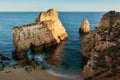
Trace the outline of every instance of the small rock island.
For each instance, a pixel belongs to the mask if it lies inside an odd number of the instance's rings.
[[[90,32],[90,28],[89,21],[86,19],[84,19],[80,25],[79,33],[80,32],[81,33],[85,33],[83,34],[88,33]]]
[[[60,43],[61,41],[66,39],[68,35],[59,18],[58,19],[58,14],[56,10],[55,9],[51,9],[46,12],[41,12],[39,16],[36,20],[35,23],[21,26],[15,27],[13,29],[13,40],[15,48],[15,51],[13,53],[13,57],[17,59],[23,59],[25,56],[29,47],[31,47],[32,51],[34,52],[38,52],[42,50],[52,46]]]

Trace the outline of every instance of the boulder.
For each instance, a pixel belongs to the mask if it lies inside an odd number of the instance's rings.
[[[16,49],[14,53],[13,51],[13,56],[14,54],[16,58],[20,59],[24,58],[25,55],[29,47],[31,47],[33,52],[40,52],[42,50],[52,46],[60,43],[61,41],[66,39],[67,37],[67,33],[60,20],[58,17],[58,14],[56,10],[55,9],[51,9],[46,12],[42,12],[36,20],[36,22],[32,24],[25,25],[16,27],[13,28],[13,38],[15,49]]]
[[[120,12],[111,11],[109,12],[104,15],[103,16],[98,26],[99,27],[95,29],[85,37],[82,41],[82,52],[83,56],[87,58],[88,59],[87,63],[84,67],[83,72],[84,78],[89,79],[98,80],[98,78],[102,79],[103,78],[111,75],[115,75],[120,73],[120,63],[119,65],[120,59],[119,60],[120,54],[120,44],[119,40],[120,36]],[[118,78],[115,80],[119,80]],[[113,80],[116,78],[111,79]]]
[[[2,54],[0,54],[0,60],[8,61],[7,60],[9,61],[11,59],[9,57],[5,56]]]
[[[79,32],[84,33],[89,33],[90,32],[90,28],[89,21],[86,19],[84,19],[81,24],[80,27]]]

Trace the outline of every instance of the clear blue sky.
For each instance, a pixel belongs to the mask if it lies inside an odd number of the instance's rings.
[[[120,0],[0,0],[0,11],[44,11],[49,9],[50,8],[54,8],[58,10],[59,11],[104,11],[115,10],[120,11]]]

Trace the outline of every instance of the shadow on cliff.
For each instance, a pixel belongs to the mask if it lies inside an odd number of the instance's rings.
[[[12,57],[14,60],[22,60],[26,58],[29,51],[31,54],[45,53],[51,50],[56,48],[59,44],[55,44],[52,46],[47,45],[49,46],[46,48],[46,45],[40,46],[34,46],[32,43],[28,46],[30,47],[26,50],[18,51],[15,50],[14,52],[13,50]]]
[[[80,41],[81,48],[83,45],[82,41],[88,36],[88,33],[84,33],[83,35],[83,33],[79,33]],[[82,65],[82,69],[87,63],[87,62],[89,59],[85,57],[81,54],[81,55],[83,59],[83,63],[80,65]],[[81,53],[83,53],[82,50]]]
[[[42,49],[42,51],[37,48],[36,50],[34,46],[34,50],[33,48],[32,50],[33,46],[31,43],[29,49],[27,50],[27,54],[25,54],[23,59],[21,60],[22,59],[18,60],[20,59],[16,58],[14,51],[13,54],[13,59],[16,60],[17,65],[24,67],[29,66],[31,66],[34,70],[35,67],[39,65],[42,69],[45,69],[50,67],[51,66],[58,66],[60,63],[62,59],[62,54],[61,54],[64,48],[64,46],[66,42],[66,41],[67,40],[63,41],[60,43],[56,45],[50,47],[46,49],[47,48]],[[18,52],[17,55],[18,57]],[[45,55],[44,57],[42,56]]]

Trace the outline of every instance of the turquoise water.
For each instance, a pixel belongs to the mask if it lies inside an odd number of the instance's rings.
[[[46,57],[42,57],[44,60],[43,62],[48,63],[46,64],[51,65],[51,68],[49,68],[48,72],[53,74],[57,72],[58,73],[63,74],[67,74],[68,72],[70,76],[71,74],[71,73],[76,75],[80,73],[81,73],[83,66],[83,60],[81,54],[81,37],[79,33],[80,21],[81,23],[83,19],[86,18],[88,19],[90,24],[91,30],[93,30],[95,26],[97,26],[101,18],[104,13],[105,12],[59,12],[59,17],[61,21],[62,22],[64,27],[65,27],[69,37],[68,38],[67,40],[59,45],[53,51],[40,54],[34,55],[33,57],[38,59],[35,59],[39,62],[41,62],[41,57],[41,56],[45,56]],[[14,26],[20,26],[26,24],[34,23],[35,19],[38,17],[39,13],[40,12],[0,12],[0,53],[11,58],[11,62],[15,60],[12,60],[12,53],[15,49],[14,50],[13,39],[13,35],[12,30]],[[47,55],[46,53],[52,53]],[[56,59],[52,58],[54,57],[58,58]],[[30,51],[29,53],[31,54]]]

